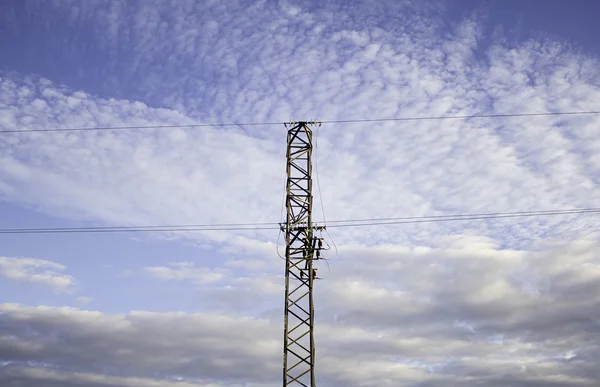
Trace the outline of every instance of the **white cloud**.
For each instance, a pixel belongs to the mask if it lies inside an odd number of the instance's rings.
[[[11,280],[22,281],[46,285],[51,287],[56,290],[61,291],[66,291],[70,289],[75,285],[75,281],[73,277],[62,273],[66,268],[64,265],[51,261],[33,258],[28,258],[0,257],[0,276]]]
[[[173,280],[177,281],[184,280],[191,280],[198,283],[210,283],[217,282],[224,278],[224,271],[216,271],[201,267],[199,268],[194,267],[194,264],[190,262],[177,262],[170,265],[172,267],[147,267],[144,269],[146,273],[156,278],[164,280]]]
[[[92,297],[82,296],[76,298],[76,301],[81,304],[84,305],[91,303],[94,299]]]
[[[175,0],[105,7],[101,2],[40,2],[30,11],[55,15],[66,30],[46,37],[45,27],[20,22],[44,43],[39,52],[81,78],[61,80],[5,72],[0,75],[0,129],[275,121],[306,119],[340,119],[550,111],[596,110],[600,99],[598,62],[551,40],[508,43],[501,35],[484,36],[483,20],[471,17],[446,30],[444,5],[375,0],[350,7],[327,1],[317,9],[302,2],[275,5],[205,4]],[[489,386],[597,385],[598,276],[597,245],[593,239],[550,249],[552,241],[572,241],[593,229],[595,217],[569,216],[330,229],[341,251],[338,257],[329,251],[331,273],[319,262],[319,272],[325,279],[317,283],[319,378],[333,386],[433,386],[484,383]],[[587,207],[599,207],[599,116],[572,116],[323,125],[318,134],[319,175],[328,220],[338,219]],[[282,125],[103,132],[4,134],[0,137],[0,198],[14,204],[33,207],[58,217],[105,224],[180,224],[279,221],[284,171],[285,130]],[[281,313],[270,301],[280,293],[282,261],[275,255],[276,230],[255,232],[193,232],[179,234],[226,256],[223,269],[184,264],[148,266],[144,272],[162,280],[195,282],[195,290],[222,309],[262,315],[262,319],[240,322],[241,316],[130,313],[123,316],[47,307],[3,306],[3,317],[14,334],[2,338],[0,349],[16,359],[75,365],[94,376],[125,363],[143,379],[157,370],[193,378],[199,372],[221,380],[252,380],[263,385],[279,374],[281,324],[269,325],[269,318],[279,321]],[[89,385],[92,375],[79,380],[63,369],[65,383]],[[25,321],[42,336],[33,337],[20,330]],[[39,338],[54,336],[64,331],[64,343]],[[59,377],[39,371],[45,381]],[[319,209],[319,194],[315,191],[315,209]],[[105,382],[128,385],[122,379]],[[575,354],[567,363],[565,353]]]
[[[345,246],[332,264],[332,273],[315,284],[317,365],[319,383],[334,386],[366,386],[376,383],[381,385],[434,386],[455,383],[523,386],[527,387],[547,384],[593,386],[600,377],[594,366],[599,346],[596,332],[599,326],[600,246],[596,238],[584,239],[535,251],[502,249],[494,239],[457,235],[440,240],[438,246],[428,247],[394,245],[375,247]],[[219,306],[219,313],[160,313],[137,311],[126,314],[112,314],[68,308],[6,304],[0,306],[1,317],[5,332],[0,338],[0,352],[10,359],[57,365],[67,364],[81,372],[97,375],[119,364],[128,364],[114,376],[148,378],[177,376],[188,382],[217,382],[226,385],[275,384],[280,374],[282,310],[264,302],[282,294],[280,276],[264,275],[234,279],[218,288],[208,284],[199,287],[200,294]],[[48,339],[58,334],[61,342]],[[261,312],[263,317],[247,317]],[[73,386],[85,383],[72,380]]]

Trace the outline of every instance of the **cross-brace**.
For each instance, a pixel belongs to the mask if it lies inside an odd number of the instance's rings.
[[[313,267],[313,260],[319,259],[323,239],[314,237],[313,232],[325,228],[312,225],[312,166],[311,162],[312,150],[312,132],[307,121],[289,124],[287,136],[287,146],[286,223],[281,225],[286,237],[285,307],[284,318],[284,345],[283,386],[294,386],[315,387],[314,346],[313,324],[314,320],[313,295],[313,283],[316,278],[316,271]]]

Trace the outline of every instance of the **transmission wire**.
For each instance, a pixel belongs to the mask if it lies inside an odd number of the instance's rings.
[[[593,214],[600,213],[600,208],[582,208],[584,209],[508,212],[502,212],[483,214],[445,215],[396,218],[378,218],[330,221],[328,228],[355,227],[403,224],[430,223],[454,221],[496,219],[539,216]],[[269,230],[280,230],[280,227],[264,227],[259,225],[276,225],[279,223],[230,223],[218,225],[165,225],[105,227],[40,228],[10,228],[0,229],[0,234],[58,233],[131,232],[175,232],[198,231],[246,231]],[[245,227],[247,226],[259,226],[257,227]],[[330,225],[335,222],[338,224]]]
[[[0,130],[0,133],[64,132],[80,131],[132,130],[145,129],[163,129],[186,128],[217,127],[252,126],[282,125],[289,122],[257,122],[235,123],[230,123],[181,124],[157,125],[110,126],[98,127],[49,128],[45,129],[18,129]],[[417,121],[424,120],[468,119],[487,118],[524,117],[547,116],[576,115],[587,115],[600,114],[600,111],[574,111],[570,112],[521,113],[487,114],[448,116],[401,117],[393,118],[353,119],[339,120],[330,120],[320,121],[320,123],[325,124],[354,123],[379,122]]]

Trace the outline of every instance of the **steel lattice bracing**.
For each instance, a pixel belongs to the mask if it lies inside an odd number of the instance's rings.
[[[311,218],[312,206],[312,131],[307,122],[292,123],[287,135],[287,172],[286,201],[287,215],[285,227],[286,237],[286,262],[285,293],[283,386],[315,386],[313,319],[314,315],[312,290],[315,277],[313,262],[316,251],[318,258],[320,241],[313,236],[313,231],[321,228],[313,227]]]

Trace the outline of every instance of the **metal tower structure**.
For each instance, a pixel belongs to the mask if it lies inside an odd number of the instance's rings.
[[[313,330],[314,326],[313,285],[316,275],[316,269],[313,269],[313,260],[319,259],[323,240],[314,236],[312,232],[324,229],[324,227],[312,226],[312,131],[310,127],[314,122],[294,122],[286,125],[287,130],[287,146],[286,223],[281,225],[281,229],[285,232],[286,248],[284,333],[283,386],[294,386],[315,387],[315,369],[314,365],[315,355]]]

